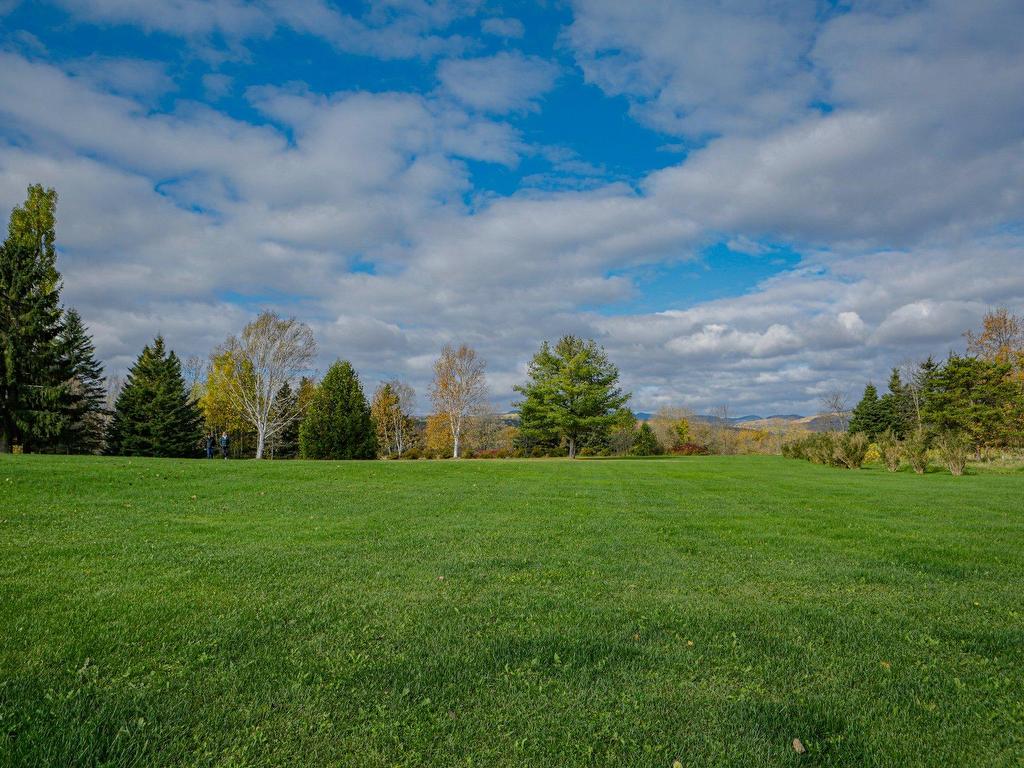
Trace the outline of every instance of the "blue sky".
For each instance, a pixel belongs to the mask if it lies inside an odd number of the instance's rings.
[[[839,387],[853,397],[866,379],[884,382],[888,367],[961,346],[961,334],[995,304],[1021,310],[1024,202],[1024,8],[1011,0],[890,2],[619,2],[604,0],[528,3],[402,0],[342,4],[323,0],[0,0],[0,203],[10,209],[34,180],[56,187],[61,195],[58,233],[66,299],[81,309],[111,373],[124,370],[144,342],[159,330],[182,355],[203,355],[263,307],[296,314],[314,326],[324,367],[337,357],[352,359],[368,387],[396,375],[424,394],[432,358],[445,342],[468,340],[488,359],[493,404],[503,408],[538,342],[570,332],[597,338],[619,364],[638,410],[670,405],[749,412],[812,412],[824,393]]]

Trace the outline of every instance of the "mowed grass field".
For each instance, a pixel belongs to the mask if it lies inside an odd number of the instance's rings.
[[[844,471],[770,457],[705,457],[634,461],[234,462],[20,456],[0,461],[0,765],[672,766],[911,766],[1024,766],[1024,475],[890,474],[877,469]]]

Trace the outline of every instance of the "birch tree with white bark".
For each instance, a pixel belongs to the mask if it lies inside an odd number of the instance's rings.
[[[317,347],[313,333],[309,326],[294,318],[283,318],[272,312],[263,312],[243,329],[239,337],[230,336],[223,349],[230,357],[235,371],[227,383],[227,394],[245,421],[251,425],[257,434],[256,459],[261,459],[268,440],[301,416],[300,406],[297,400],[291,404],[278,404],[278,395],[285,382],[295,389],[301,375],[308,370],[316,355]]]
[[[435,376],[430,389],[430,397],[437,414],[444,418],[451,432],[453,440],[453,458],[459,458],[463,432],[470,418],[485,404],[487,397],[487,388],[485,374],[485,363],[470,346],[463,344],[457,349],[447,344],[434,366]]]
[[[400,456],[409,448],[412,429],[412,416],[415,403],[415,390],[409,385],[395,379],[382,383],[375,392],[371,404],[371,412],[377,432],[379,450],[386,456]]]

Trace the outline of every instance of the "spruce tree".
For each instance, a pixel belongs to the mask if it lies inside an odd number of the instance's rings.
[[[916,423],[915,410],[909,386],[903,383],[899,370],[893,367],[888,384],[888,392],[880,398],[880,406],[884,425],[882,430],[891,429],[894,436],[901,439],[911,432]]]
[[[301,422],[301,414],[300,417],[291,419],[272,439],[271,456],[275,459],[293,459],[298,456],[299,446],[299,430]],[[282,413],[295,413],[298,403],[298,392],[293,390],[286,381],[279,390],[275,399],[276,404]]]
[[[883,432],[887,426],[884,409],[876,388],[872,383],[866,385],[862,399],[854,409],[848,427],[848,433],[864,432],[869,439],[873,439]]]
[[[117,399],[107,438],[107,452],[116,455],[171,457],[191,457],[197,455],[202,437],[202,416],[197,405],[191,398],[181,371],[181,364],[174,352],[166,352],[163,338],[158,335],[152,346],[147,345],[129,372],[124,385]]]
[[[0,452],[10,451],[16,444],[27,450],[44,448],[60,434],[68,420],[65,411],[69,388],[70,370],[61,350],[62,315],[60,307],[60,278],[55,266],[54,237],[54,211],[57,193],[35,185],[30,187],[25,205],[12,211],[7,239],[0,248]]]
[[[60,340],[62,357],[66,360],[71,375],[66,400],[66,422],[57,442],[57,450],[73,453],[95,452],[102,446],[104,429],[106,392],[102,365],[96,360],[94,344],[78,312],[74,308],[65,312],[63,329]]]
[[[313,459],[372,459],[376,457],[376,436],[369,405],[365,397],[357,375],[348,361],[338,361],[331,366],[312,398],[300,428],[300,449],[303,457]]]
[[[631,454],[637,456],[649,456],[662,454],[663,450],[650,426],[647,422],[643,422],[637,431],[631,451]]]

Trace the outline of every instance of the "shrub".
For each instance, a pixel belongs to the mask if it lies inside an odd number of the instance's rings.
[[[868,447],[864,462],[867,463],[878,463],[882,461],[881,453],[876,443],[871,443]]]
[[[830,465],[834,463],[834,436],[830,433],[819,433],[804,436],[783,444],[782,449],[783,455],[788,458],[802,459],[825,465]]]
[[[413,446],[407,449],[401,456],[402,459],[416,460],[417,459],[423,458],[423,454],[422,450],[418,447]]]
[[[710,449],[706,446],[691,442],[686,442],[674,447],[671,452],[674,455],[681,455],[685,456],[698,455],[710,455]]]
[[[495,459],[508,458],[510,454],[509,451],[502,449],[486,449],[475,451],[472,458],[481,459]]]
[[[868,436],[863,431],[853,433],[839,433],[834,439],[834,449],[833,453],[834,459],[837,464],[849,469],[858,469],[863,465],[869,444]]]
[[[807,438],[804,451],[807,459],[814,463],[826,466],[836,466],[837,460],[836,444],[837,440],[836,433],[826,432]]]
[[[941,434],[935,442],[935,446],[942,461],[954,476],[962,476],[969,456],[970,449],[968,441],[962,433],[952,431],[948,431]]]
[[[919,429],[907,437],[903,443],[902,450],[903,455],[911,466],[915,473],[923,475],[926,470],[929,462],[928,455],[928,444],[924,431]]]
[[[901,462],[902,445],[891,428],[889,428],[879,436],[877,442],[878,451],[882,462],[890,472],[894,472],[899,469]]]

